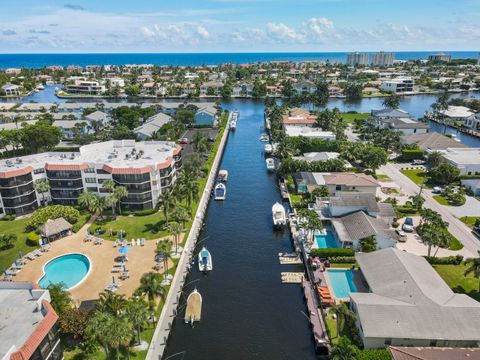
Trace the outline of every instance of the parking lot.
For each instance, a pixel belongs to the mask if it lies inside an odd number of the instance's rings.
[[[211,140],[215,139],[219,131],[218,129],[206,128],[201,128],[199,129],[190,129],[185,132],[182,136],[181,138],[185,138],[188,139],[189,144],[181,144],[181,145],[183,149],[183,156],[189,155],[190,154],[194,152],[191,142],[195,135],[195,134],[200,133],[204,135]]]

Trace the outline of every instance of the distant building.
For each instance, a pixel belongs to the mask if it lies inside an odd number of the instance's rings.
[[[473,130],[480,131],[480,113],[479,113],[472,115],[465,119],[464,124],[465,127]]]
[[[411,116],[408,112],[400,109],[382,109],[378,110],[371,110],[371,116],[369,119],[376,127],[380,129],[387,128],[397,131],[401,131],[405,135],[415,134],[420,133],[429,133],[429,127],[427,123],[420,122],[413,118]]]
[[[451,55],[443,53],[436,53],[438,54],[429,55],[428,60],[431,61],[439,61],[450,62],[451,60]]]
[[[21,360],[27,359],[36,360],[63,360],[63,348],[61,342],[57,322],[59,318],[50,303],[50,295],[48,290],[41,289],[35,284],[24,282],[0,282],[0,359]]]
[[[3,86],[2,86],[1,90],[2,89],[6,96],[16,96],[20,95],[22,87],[18,85],[12,84],[7,84]]]
[[[402,143],[409,144],[416,144],[419,149],[429,152],[444,150],[448,148],[461,147],[467,148],[468,146],[453,139],[437,132],[430,132],[428,133],[416,133],[408,135],[402,136],[401,139]]]
[[[74,129],[77,129],[79,133],[83,135],[87,134],[91,131],[91,127],[89,121],[85,120],[57,120],[52,123],[52,126],[58,127],[61,130],[63,139],[70,140],[74,138]]]
[[[397,94],[406,94],[414,92],[414,85],[415,83],[413,79],[408,77],[400,77],[394,79],[383,81],[380,87],[383,91],[392,93]]]
[[[293,84],[293,88],[296,93],[299,94],[313,94],[317,90],[317,86],[312,81],[306,80],[302,80],[295,83]]]
[[[368,65],[368,54],[364,53],[359,53],[355,52],[357,53],[348,54],[347,57],[347,64],[351,66],[357,66],[361,65],[366,66]]]
[[[442,151],[442,156],[444,160],[453,165],[457,167],[460,171],[461,175],[476,175],[480,174],[480,148],[460,148],[449,148]]]
[[[392,66],[394,62],[395,58],[395,57],[394,53],[386,53],[382,51],[372,55],[372,59],[371,64],[374,66]]]
[[[137,128],[133,130],[137,136],[138,140],[145,140],[152,137],[163,125],[170,123],[173,119],[169,115],[162,113],[158,113],[147,120],[144,124]]]
[[[369,55],[366,53],[359,53],[358,52],[354,53],[348,54],[347,59],[347,64],[351,66],[357,66],[361,65],[363,66],[367,66],[369,62]]]
[[[454,106],[450,105],[446,110],[441,110],[440,113],[442,115],[446,118],[453,121],[459,121],[463,123],[466,119],[473,115],[474,113],[470,108],[463,106]]]
[[[95,95],[100,95],[104,93],[106,89],[104,85],[102,85],[97,81],[75,80],[73,84],[68,84],[63,87],[66,93],[72,94]]]

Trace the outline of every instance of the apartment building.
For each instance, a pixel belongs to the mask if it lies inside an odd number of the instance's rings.
[[[372,59],[371,64],[374,66],[392,66],[394,62],[395,58],[395,57],[394,53],[386,53],[382,51],[372,55]]]
[[[66,84],[64,87],[65,92],[72,94],[99,95],[103,94],[106,90],[104,85],[97,81],[78,80],[74,80],[73,84]]]
[[[386,92],[390,92],[396,94],[408,94],[414,92],[414,84],[415,84],[413,79],[408,77],[401,77],[393,79],[382,82],[381,86],[380,86],[382,90]]]
[[[69,205],[76,205],[78,197],[86,190],[100,195],[108,195],[102,187],[102,183],[111,178],[117,185],[126,187],[129,193],[127,198],[122,199],[121,204],[122,208],[130,210],[139,210],[150,209],[156,206],[160,194],[171,189],[176,181],[177,172],[182,166],[181,147],[172,142],[155,141],[139,142],[132,140],[114,140],[106,142],[81,146],[79,151],[66,153],[52,152],[26,156],[15,159],[1,160],[0,165],[0,217],[10,214],[24,215],[32,212],[40,206],[42,199],[54,204]],[[47,179],[50,185],[48,193],[38,194],[34,187],[34,182],[39,179]]]
[[[352,53],[347,55],[347,64],[351,66],[359,66],[357,65],[367,66],[369,62],[369,55],[366,53],[361,53],[355,52],[357,53]]]

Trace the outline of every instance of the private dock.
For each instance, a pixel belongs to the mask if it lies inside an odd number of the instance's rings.
[[[292,256],[286,256],[282,254],[279,254],[279,260],[281,265],[294,265],[301,264],[303,263],[299,256],[294,257]]]
[[[304,273],[298,272],[283,272],[282,271],[281,276],[282,283],[294,284],[296,283],[301,284],[304,278]]]

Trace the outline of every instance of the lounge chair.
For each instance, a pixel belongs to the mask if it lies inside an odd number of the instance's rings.
[[[12,281],[13,279],[11,275],[5,275],[2,277],[2,281]]]
[[[37,249],[38,250],[34,250],[33,253],[33,255],[38,256],[36,257],[40,257],[42,254],[42,252],[41,251]]]
[[[12,262],[11,268],[16,270],[20,270],[24,267],[22,266],[24,265],[18,264],[18,261],[17,264],[13,263]]]
[[[141,245],[141,241],[139,237],[137,240],[137,244],[135,245],[140,246]]]
[[[120,279],[125,280],[129,278],[130,276],[128,271],[126,272],[122,272],[120,275]]]
[[[112,246],[116,247],[122,244],[121,243],[119,240],[115,240],[114,245]]]
[[[47,244],[43,245],[42,244],[41,251],[43,252],[47,252],[51,249],[51,245]]]
[[[142,238],[140,244],[141,246],[145,246],[145,238]]]
[[[31,261],[36,259],[36,257],[32,252],[27,254],[26,253],[25,258],[27,258],[28,260],[32,260]]]
[[[135,246],[135,239],[132,239],[131,242],[131,246]]]
[[[7,269],[9,270],[5,270],[5,275],[8,276],[14,276],[16,275],[18,271],[14,269]]]

